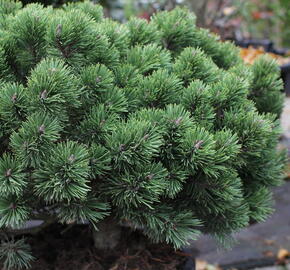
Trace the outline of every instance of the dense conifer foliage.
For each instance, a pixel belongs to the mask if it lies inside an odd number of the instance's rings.
[[[276,150],[280,131],[277,119],[282,107],[281,82],[277,66],[267,59],[261,59],[251,67],[244,65],[238,55],[237,48],[229,42],[220,42],[216,36],[195,26],[195,16],[182,8],[155,14],[150,22],[135,18],[123,24],[103,18],[101,7],[88,2],[68,4],[58,10],[32,3],[24,8],[17,1],[0,1],[0,134],[1,138],[0,177],[0,229],[1,235],[0,258],[7,269],[28,267],[32,257],[25,241],[12,236],[25,232],[24,223],[32,219],[42,219],[44,223],[59,222],[72,224],[87,221],[97,230],[101,222],[113,222],[139,229],[153,241],[170,243],[177,249],[202,233],[209,233],[222,240],[252,222],[262,221],[272,212],[271,187],[279,185],[282,177],[284,154]]]

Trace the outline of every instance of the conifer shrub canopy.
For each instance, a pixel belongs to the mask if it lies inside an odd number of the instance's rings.
[[[220,42],[217,36],[195,26],[195,15],[183,9],[157,13],[150,22],[135,18],[123,24],[103,18],[101,7],[88,2],[69,4],[60,9],[45,8],[39,4],[31,4],[22,9],[18,2],[0,1],[0,134],[1,138],[0,179],[0,231],[8,237],[2,240],[0,256],[7,268],[28,266],[32,257],[24,241],[10,239],[31,219],[53,220],[64,223],[88,222],[97,230],[98,223],[110,216],[114,222],[139,229],[154,242],[168,242],[178,249],[202,233],[208,233],[222,240],[251,223],[263,221],[272,211],[271,187],[280,184],[285,155],[276,149],[280,132],[278,120],[282,105],[281,82],[277,65],[264,57],[251,66],[245,66],[240,58],[236,47],[228,42]]]

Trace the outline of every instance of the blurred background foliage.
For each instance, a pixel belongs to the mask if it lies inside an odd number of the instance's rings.
[[[208,28],[221,35],[223,39],[270,39],[278,46],[290,47],[290,0],[92,0],[92,2],[99,3],[104,7],[105,14],[117,20],[124,21],[133,16],[137,16],[149,20],[152,14],[160,10],[170,10],[176,6],[186,6],[197,14],[197,25]],[[46,5],[52,5],[56,7],[68,2],[75,2],[79,0],[22,0],[23,4],[27,4],[33,2],[40,2]]]

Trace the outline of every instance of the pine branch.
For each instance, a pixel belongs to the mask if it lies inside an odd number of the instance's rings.
[[[279,69],[273,61],[263,58],[247,67],[239,56],[238,49],[230,42],[220,42],[218,36],[195,26],[196,16],[183,7],[154,14],[150,22],[136,18],[122,24],[103,17],[102,8],[88,1],[67,4],[61,9],[45,8],[39,4],[23,6],[13,0],[0,1],[0,21],[1,28],[0,53],[0,231],[10,236],[0,245],[0,258],[8,269],[28,267],[32,257],[29,247],[23,240],[13,241],[13,235],[36,234],[54,222],[68,224],[89,223],[102,241],[106,239],[109,228],[119,228],[119,223],[141,231],[153,241],[170,243],[174,248],[180,248],[203,233],[209,233],[222,241],[254,221],[263,221],[272,212],[271,187],[281,184],[286,156],[277,146],[281,131],[278,119],[282,109],[283,97]],[[43,220],[36,228],[22,227],[31,219]],[[102,228],[105,223],[109,224],[105,234]]]

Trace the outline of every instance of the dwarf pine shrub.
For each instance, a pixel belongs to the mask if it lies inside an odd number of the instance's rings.
[[[220,42],[217,36],[195,26],[195,16],[183,8],[155,14],[150,22],[135,18],[123,24],[102,17],[102,7],[88,2],[69,4],[59,9],[45,8],[39,4],[30,4],[24,8],[16,1],[0,1],[0,137],[0,229],[1,235],[0,258],[7,269],[29,267],[32,256],[26,243],[13,236],[25,231],[24,224],[31,219],[41,219],[45,223],[58,222],[65,223],[89,222],[95,230],[103,222],[113,222],[139,229],[153,241],[170,243],[177,249],[204,232],[222,239],[254,222],[263,221],[272,212],[271,187],[281,183],[284,155],[276,149],[280,130],[277,120],[282,107],[281,82],[277,65],[264,57],[252,66],[245,66],[238,55],[237,48],[229,42]]]

